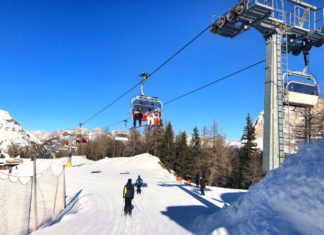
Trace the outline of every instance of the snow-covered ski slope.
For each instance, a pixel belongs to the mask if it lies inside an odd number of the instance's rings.
[[[173,175],[161,167],[157,158],[146,154],[128,158],[120,158],[106,159],[96,162],[90,161],[82,157],[73,157],[73,167],[66,169],[68,205],[52,225],[45,225],[32,234],[119,234],[213,234],[222,235],[229,234],[233,235],[240,234],[272,235],[283,234],[308,234],[317,235],[324,234],[324,139],[320,139],[311,145],[302,146],[299,153],[289,157],[281,167],[268,173],[266,177],[258,184],[251,187],[247,193],[242,190],[228,189],[209,187],[204,197],[200,195],[196,188],[176,182]],[[132,217],[123,215],[123,208],[122,189],[128,178],[136,179],[139,173],[148,185],[142,191],[142,195],[135,195],[133,213]],[[65,163],[67,159],[51,160],[37,159],[38,172],[42,171],[50,165],[59,170],[61,165]],[[32,161],[25,161],[18,170],[14,169],[12,174],[19,175],[32,175]]]
[[[64,234],[104,235],[117,234],[141,234],[145,235],[152,234],[200,234],[194,227],[194,221],[200,216],[206,217],[220,210],[225,203],[230,204],[246,191],[240,190],[217,188],[208,188],[204,197],[200,196],[197,188],[178,183],[173,175],[161,167],[158,158],[145,154],[127,158],[108,158],[96,162],[80,157],[73,157],[73,167],[66,169],[66,185],[68,201],[72,200],[59,218],[50,226],[44,226],[31,234],[33,235]],[[134,181],[140,174],[147,186],[143,188],[141,195],[135,195],[133,213],[131,217],[123,215],[123,205],[122,190],[129,177]],[[67,159],[51,160],[41,160],[37,162],[39,171],[46,168],[49,164],[62,165]],[[26,170],[30,169],[31,163],[26,162],[29,166],[21,166],[18,171],[23,171],[26,175]]]

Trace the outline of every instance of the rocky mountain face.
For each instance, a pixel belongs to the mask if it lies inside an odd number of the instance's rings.
[[[9,146],[13,144],[18,146],[21,147],[27,146],[33,144],[33,143],[40,144],[41,142],[38,138],[21,127],[19,123],[11,117],[9,113],[7,111],[1,110],[0,111],[0,151],[7,152]]]
[[[55,131],[50,133],[45,131],[37,130],[38,131],[29,132],[20,126],[20,124],[15,120],[14,120],[8,112],[4,110],[0,110],[0,151],[6,153],[8,150],[8,146],[13,145],[20,147],[32,146],[34,144],[40,145],[50,138],[59,137],[59,140],[55,141],[58,143],[63,140],[69,140],[71,135],[72,135],[71,139],[75,140],[75,138],[81,134],[85,138],[88,140],[95,139],[96,137],[104,132],[104,130],[98,128],[90,131],[85,128],[77,128],[73,130],[63,130]],[[74,140],[72,145],[76,145]],[[67,148],[67,146],[64,147]]]
[[[55,137],[59,137],[61,139],[69,139],[69,137],[70,135],[75,136],[81,135],[88,140],[92,140],[96,138],[98,136],[104,133],[104,130],[99,128],[96,128],[92,130],[89,130],[83,127],[81,128],[77,128],[70,130],[65,130],[65,129],[54,131],[50,133],[48,132],[38,130],[32,132],[36,137],[42,141],[44,141]]]
[[[324,136],[324,100],[322,97],[313,109],[309,110],[299,107],[285,106],[284,110],[285,114],[284,126],[285,146],[285,153],[293,153],[297,152],[300,141],[305,138],[305,135],[309,135],[310,139],[315,139]],[[256,141],[258,144],[258,146],[261,150],[263,147],[263,138],[264,118],[264,114],[262,111],[258,116],[254,122],[256,137]]]

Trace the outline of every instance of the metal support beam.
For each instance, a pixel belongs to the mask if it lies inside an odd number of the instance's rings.
[[[299,6],[309,9],[313,11],[316,11],[317,9],[317,7],[306,2],[299,0],[288,0],[288,1],[293,3]]]
[[[264,144],[263,151],[263,171],[266,172],[279,167],[281,157],[283,157],[283,121],[282,88],[282,79],[281,72],[282,74],[281,61],[281,40],[282,36],[281,33],[275,33],[266,37],[266,71],[265,86],[264,109],[264,131],[263,144]]]

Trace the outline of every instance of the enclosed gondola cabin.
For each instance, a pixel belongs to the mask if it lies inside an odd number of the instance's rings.
[[[300,107],[313,107],[317,104],[319,97],[318,86],[315,84],[306,83],[302,82],[294,81],[290,81],[285,84],[285,97],[284,101],[286,105]]]

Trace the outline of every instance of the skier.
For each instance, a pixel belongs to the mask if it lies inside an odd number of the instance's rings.
[[[195,177],[196,188],[197,187],[199,187],[200,177],[199,173],[197,173]]]
[[[141,109],[139,106],[138,108],[133,114],[133,127],[136,128],[136,123],[137,119],[140,127],[141,125],[141,123],[143,115],[141,111]]]
[[[160,114],[158,110],[156,109],[154,112],[154,125],[156,126],[160,126],[161,122],[160,124]]]
[[[143,183],[143,181],[140,176],[139,174],[135,184],[136,186],[136,190],[137,194],[141,194],[141,187]]]
[[[200,182],[200,185],[201,195],[205,195],[204,190],[206,186],[206,181],[204,177],[203,177]]]
[[[131,204],[133,197],[134,199],[134,185],[132,183],[132,179],[128,179],[128,181],[126,185],[124,186],[123,193],[123,198],[125,199],[124,214],[127,215],[127,214],[131,215],[132,211],[132,202]]]
[[[147,120],[147,124],[148,126],[152,126],[154,123],[154,115],[150,108],[149,108],[147,113],[146,114]]]

